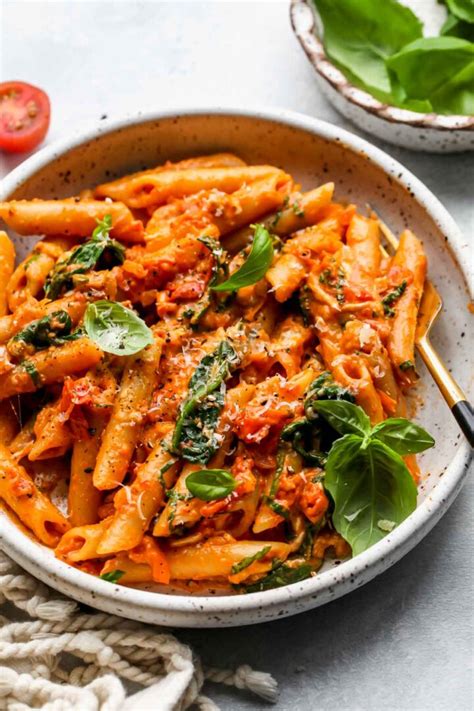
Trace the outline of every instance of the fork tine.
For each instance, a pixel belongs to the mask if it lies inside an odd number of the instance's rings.
[[[415,337],[415,345],[419,353],[470,445],[474,447],[474,410],[468,401],[465,395],[431,344],[429,337],[430,330],[435,320],[442,309],[443,302],[441,296],[430,280],[426,279],[420,306]],[[395,252],[398,247],[398,241],[395,235],[368,203],[369,215],[378,221],[379,227],[383,235]],[[381,249],[386,255],[386,251],[381,244]]]
[[[368,209],[369,207],[371,217],[377,220],[381,231],[383,235],[387,241],[395,252],[398,248],[398,239],[388,226],[380,217],[376,211],[368,203]]]

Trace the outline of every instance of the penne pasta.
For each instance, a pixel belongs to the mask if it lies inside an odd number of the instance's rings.
[[[68,530],[69,525],[66,519],[44,494],[39,491],[23,467],[16,462],[11,453],[4,445],[0,443],[0,496],[14,512],[26,527],[32,530],[39,540],[49,546],[55,545],[63,533]]]
[[[420,240],[406,229],[393,259],[381,252],[378,222],[359,213],[354,205],[335,202],[332,181],[303,193],[293,177],[277,166],[248,164],[229,152],[174,161],[83,190],[79,196],[56,200],[18,200],[0,203],[0,216],[9,228],[25,236],[43,235],[15,269],[12,241],[0,231],[0,499],[64,563],[114,584],[155,586],[173,592],[258,592],[315,576],[326,557],[357,554],[392,530],[414,508],[420,471],[415,454],[429,444],[429,435],[406,421],[407,393],[417,378],[413,360],[416,323],[427,263]]]
[[[8,296],[7,285],[12,276],[14,270],[15,256],[15,251],[13,243],[5,232],[0,230],[0,318],[8,313]]]
[[[236,191],[245,184],[250,184],[258,180],[277,175],[281,184],[287,183],[288,178],[287,174],[271,166],[244,166],[234,167],[216,167],[190,168],[182,170],[166,170],[141,174],[126,180],[120,179],[116,181],[98,186],[95,191],[95,196],[99,198],[108,198],[121,201],[132,208],[140,208],[162,205],[170,198],[179,198],[203,190],[214,188],[227,193]]]
[[[112,489],[121,484],[129,466],[140,432],[144,412],[151,397],[156,380],[156,375],[161,355],[162,343],[160,339],[156,338],[153,344],[130,359],[125,366],[119,391],[114,406],[111,417],[104,431],[93,475],[94,486],[99,490]]]
[[[0,375],[0,400],[10,397],[17,394],[34,392],[40,387],[61,381],[67,376],[83,371],[97,364],[102,359],[102,351],[91,341],[87,338],[80,338],[58,347],[51,347],[44,351],[40,351],[26,360]]]
[[[37,297],[43,289],[47,277],[60,255],[72,244],[67,238],[55,237],[37,243],[32,254],[27,257],[15,270],[8,281],[6,288],[8,306],[11,311],[15,311],[21,304],[33,297]]]
[[[399,282],[406,285],[404,290],[394,307],[395,313],[388,343],[388,350],[402,382],[409,382],[413,376],[414,370],[414,360],[415,334],[419,307],[426,275],[426,260],[421,243],[410,230],[405,230],[400,237],[399,247],[393,261],[393,268],[407,271],[407,277]],[[406,370],[399,368],[404,364],[412,364]]]
[[[144,230],[142,222],[134,218],[129,209],[123,204],[93,200],[79,201],[75,199],[51,200],[32,199],[0,203],[0,217],[11,228],[21,235],[65,235],[79,237],[89,237],[97,225],[97,221],[102,219],[107,215],[111,215],[112,221],[111,236],[119,240],[134,243],[143,241]]]

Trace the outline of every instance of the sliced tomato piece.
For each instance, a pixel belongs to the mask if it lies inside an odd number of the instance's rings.
[[[37,87],[23,82],[16,81],[0,82],[0,149],[7,152],[18,153],[30,151],[42,142],[48,130],[50,121],[50,102],[46,93]]]

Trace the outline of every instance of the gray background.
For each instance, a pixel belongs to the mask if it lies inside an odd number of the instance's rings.
[[[4,0],[0,5],[0,78],[21,79],[43,86],[52,98],[53,116],[49,140],[61,137],[107,114],[111,119],[130,111],[192,105],[278,106],[307,113],[358,132],[329,106],[317,91],[311,68],[290,30],[287,2],[134,2],[127,0],[26,2],[22,0]],[[473,638],[472,570],[473,510],[474,485],[471,477],[453,506],[431,534],[403,560],[367,586],[320,609],[286,620],[249,628],[178,632],[179,637],[193,644],[205,663],[229,667],[243,662],[273,673],[282,688],[277,710],[319,711],[469,711],[473,706],[472,664]],[[412,170],[441,199],[467,234],[472,234],[474,219],[472,203],[473,154],[435,156],[413,153],[374,141]],[[206,691],[226,710],[265,708],[254,697],[213,685]],[[1,157],[1,175],[14,167],[20,160]],[[427,2],[413,3],[426,12]]]

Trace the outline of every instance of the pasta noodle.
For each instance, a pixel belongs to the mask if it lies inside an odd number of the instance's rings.
[[[14,270],[15,254],[13,243],[4,231],[0,231],[0,317],[5,315],[8,311],[8,299],[7,284],[12,275]]]
[[[230,152],[172,161],[83,191],[80,195],[60,200],[20,200],[0,203],[0,219],[21,235],[43,236],[15,269],[13,245],[6,232],[0,232],[0,497],[10,511],[64,562],[110,582],[131,585],[151,583],[198,592],[209,589],[258,591],[315,574],[327,556],[348,557],[351,547],[334,529],[334,505],[326,486],[328,454],[337,433],[312,409],[316,400],[347,400],[360,406],[373,425],[407,414],[406,396],[417,377],[414,362],[415,327],[426,274],[426,260],[420,240],[408,229],[401,235],[399,249],[392,258],[382,254],[378,222],[359,213],[355,206],[334,202],[334,183],[325,183],[306,192],[282,169],[268,165],[249,165]],[[421,474],[414,453],[403,457],[415,483]],[[67,492],[64,509],[53,504],[61,489]]]

